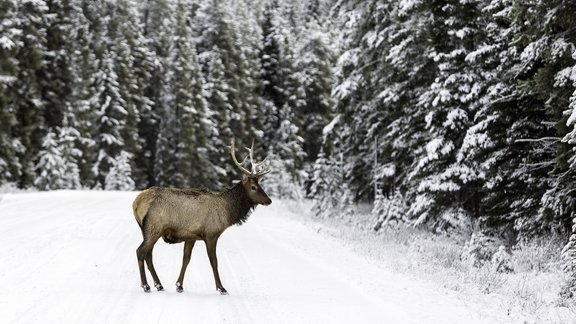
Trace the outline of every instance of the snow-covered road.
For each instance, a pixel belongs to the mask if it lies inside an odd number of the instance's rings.
[[[0,200],[0,323],[324,323],[489,323],[506,322],[497,313],[430,284],[419,282],[401,274],[395,274],[371,260],[354,254],[344,242],[322,236],[299,221],[285,205],[277,201],[268,207],[259,206],[246,224],[228,229],[220,238],[218,247],[219,267],[223,283],[231,295],[221,296],[216,292],[204,244],[197,241],[188,269],[182,294],[177,293],[174,284],[180,270],[183,244],[169,245],[159,240],[154,251],[155,266],[166,290],[145,294],[140,287],[135,250],[141,241],[140,230],[132,215],[131,204],[137,193],[123,192],[58,191],[39,193],[6,194]]]

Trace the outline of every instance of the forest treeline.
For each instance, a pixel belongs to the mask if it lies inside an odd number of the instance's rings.
[[[508,238],[511,244],[537,234],[570,233],[576,200],[576,3],[565,0],[541,1],[475,0],[446,1],[416,0],[265,1],[135,0],[101,1],[79,0],[0,0],[0,184],[13,183],[22,188],[56,189],[67,188],[140,189],[154,185],[164,186],[221,188],[237,177],[227,149],[232,136],[247,147],[254,138],[258,156],[267,156],[273,171],[264,186],[274,194],[295,197],[302,190],[315,201],[318,214],[353,213],[355,202],[372,202],[377,228],[393,222],[426,227],[436,231],[466,231],[473,227]]]
[[[430,0],[340,0],[333,5],[331,15],[342,31],[341,53],[336,65],[333,93],[336,114],[326,130],[326,151],[318,157],[314,167],[315,181],[312,190],[317,200],[317,213],[353,213],[358,200],[373,201],[374,229],[397,223],[428,228],[438,232],[477,233],[474,237],[497,237],[511,252],[517,243],[536,237],[569,239],[562,252],[565,270],[572,275],[561,295],[572,298],[576,292],[576,2],[568,0],[462,0],[452,1]]]
[[[322,211],[339,201],[375,200],[374,213],[381,216],[377,227],[392,221],[425,226],[437,230],[461,230],[473,227],[504,235],[513,242],[540,233],[570,233],[576,200],[576,129],[576,3],[572,1],[508,1],[504,0],[432,1],[345,0],[335,4],[331,11],[342,27],[343,50],[336,65],[336,81],[333,91],[336,116],[327,139],[331,149],[317,161],[316,173],[339,174],[315,190],[339,197],[323,202]]]
[[[296,3],[244,1],[128,0],[109,1],[81,0],[0,0],[0,183],[12,183],[21,188],[35,187],[42,190],[75,188],[140,189],[155,185],[161,186],[222,188],[238,177],[230,159],[229,142],[234,136],[240,147],[248,147],[253,139],[256,144],[256,155],[267,156],[275,172],[270,181],[273,192],[291,194],[302,180],[304,164],[312,164],[322,144],[321,133],[331,110],[332,67],[336,58],[327,22],[321,22],[323,7],[319,2]]]

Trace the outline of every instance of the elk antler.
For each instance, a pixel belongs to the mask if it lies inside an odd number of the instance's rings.
[[[247,150],[249,150],[249,156],[252,168],[252,172],[242,166],[242,163],[238,162],[235,156],[235,142],[234,137],[231,142],[231,151],[232,157],[235,163],[240,169],[244,173],[251,176],[259,178],[272,171],[269,169],[265,169],[258,172],[258,168],[263,165],[265,161],[259,163],[255,163],[253,158],[254,146],[254,140],[252,140],[251,148]]]
[[[248,175],[252,175],[252,173],[250,171],[243,167],[241,163],[239,163],[235,155],[235,142],[234,138],[232,138],[231,143],[231,155],[234,162],[241,172]]]

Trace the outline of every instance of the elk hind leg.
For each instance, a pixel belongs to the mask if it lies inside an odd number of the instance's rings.
[[[141,286],[145,292],[149,292],[150,288],[147,281],[144,265],[145,260],[156,284],[159,283],[158,277],[155,271],[152,263],[151,254],[154,246],[156,242],[160,236],[158,235],[153,236],[148,229],[147,222],[145,217],[143,227],[143,241],[136,251],[141,280]]]
[[[149,245],[145,239],[137,249],[136,252],[137,256],[140,275],[141,281],[141,287],[143,288],[144,292],[149,292],[150,288],[147,282],[147,280],[144,265],[145,260],[146,256],[147,255],[150,248]]]

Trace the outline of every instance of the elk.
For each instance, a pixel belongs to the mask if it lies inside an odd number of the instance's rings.
[[[240,225],[246,221],[252,211],[258,204],[265,205],[271,204],[271,200],[261,187],[258,181],[271,170],[262,167],[263,162],[253,163],[254,141],[249,151],[249,155],[252,167],[251,171],[243,167],[243,163],[238,162],[235,153],[234,138],[231,143],[231,152],[232,160],[242,173],[241,181],[225,191],[217,192],[195,188],[185,189],[152,187],[143,191],[138,195],[133,203],[133,209],[134,215],[142,231],[143,241],[136,251],[141,281],[141,286],[145,292],[150,292],[144,267],[145,261],[154,281],[154,285],[158,291],[164,290],[153,264],[152,255],[153,247],[161,236],[166,243],[176,243],[185,242],[184,247],[182,267],[176,285],[178,292],[183,292],[183,282],[186,269],[190,261],[192,250],[196,241],[201,240],[205,242],[207,252],[215,280],[216,290],[223,295],[228,294],[221,281],[218,271],[218,264],[216,250],[218,238],[229,227],[236,224]]]

